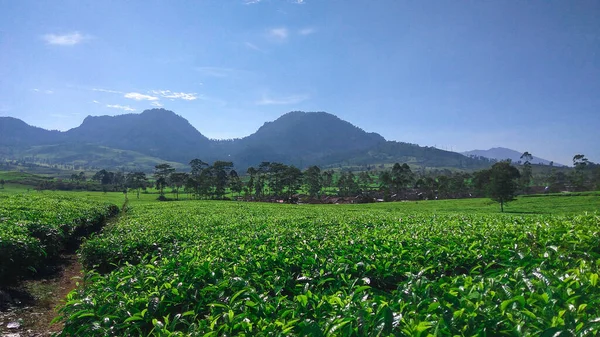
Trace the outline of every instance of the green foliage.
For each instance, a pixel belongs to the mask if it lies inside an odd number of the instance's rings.
[[[502,212],[504,211],[504,204],[515,199],[517,188],[517,184],[516,180],[521,176],[518,170],[508,162],[501,161],[493,165],[491,169],[490,178],[489,192],[491,199],[500,203]]]
[[[10,284],[42,267],[44,262],[56,258],[60,252],[78,238],[88,233],[99,226],[107,216],[119,212],[115,205],[60,196],[43,196],[21,195],[5,196],[0,194],[0,262],[0,285]]]
[[[82,287],[70,293],[60,313],[64,325],[63,336],[123,336],[127,335],[176,336],[267,336],[271,335],[316,336],[463,336],[482,335],[531,336],[565,334],[593,337],[600,329],[600,283],[598,277],[600,254],[597,238],[600,227],[599,214],[515,216],[507,215],[407,213],[406,203],[353,206],[284,205],[187,201],[165,204],[136,205],[116,224],[86,242],[80,251],[86,268],[97,267],[88,273]],[[559,198],[527,198],[529,202],[549,202]],[[417,204],[449,204],[445,201]]]
[[[322,188],[322,182],[321,171],[319,167],[315,166],[310,166],[304,174],[304,182],[307,187],[308,194],[313,197],[317,197],[320,193]]]

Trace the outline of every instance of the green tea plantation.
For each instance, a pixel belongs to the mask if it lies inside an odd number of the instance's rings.
[[[0,195],[0,286],[13,285],[25,276],[31,276],[43,268],[47,262],[57,258],[62,251],[76,246],[78,239],[100,228],[107,218],[119,212],[118,208],[112,204],[72,197],[54,195],[50,197],[46,196],[22,195]]]
[[[443,214],[406,212],[399,203],[380,205],[280,205],[251,203],[184,201],[133,205],[119,220],[85,242],[79,251],[87,272],[78,289],[69,294],[57,320],[65,323],[61,336],[498,336],[597,336],[600,330],[600,216],[596,213],[560,215]]]

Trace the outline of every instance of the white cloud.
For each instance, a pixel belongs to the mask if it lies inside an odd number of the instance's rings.
[[[274,28],[269,30],[269,36],[275,39],[283,41],[287,39],[288,35],[288,31],[287,28],[283,27],[279,27],[281,28]]]
[[[126,98],[133,99],[138,101],[145,100],[154,101],[159,100],[159,98],[154,96],[146,95],[140,93],[134,92],[129,92],[131,93],[127,93],[123,96]]]
[[[301,5],[304,4],[305,4],[305,0],[291,0],[292,3]]]
[[[93,100],[92,103],[99,104],[101,103],[96,100]]]
[[[36,88],[32,89],[34,92],[39,92],[40,90]]]
[[[261,2],[261,0],[244,0],[244,4],[248,5],[252,4],[256,4]]]
[[[73,32],[66,34],[61,35],[55,34],[47,34],[42,37],[46,42],[48,44],[54,45],[69,46],[75,45],[84,41],[90,37],[81,34],[81,33],[77,32]]]
[[[129,107],[131,106],[114,105],[107,105],[105,106],[109,108],[120,109],[126,111],[136,111],[136,109]]]
[[[122,94],[123,92],[112,90],[96,88],[93,88],[92,91],[102,92],[118,94]]]
[[[52,94],[55,93],[51,90],[46,90],[45,93],[48,94]]]
[[[173,92],[169,90],[153,90],[149,92],[155,95],[158,95],[164,98],[189,100],[187,101],[195,100],[198,98],[198,94],[196,93]]]
[[[151,105],[155,107],[163,107],[163,104],[159,103],[161,102],[154,101],[150,103],[152,104]]]
[[[298,31],[298,34],[306,36],[312,34],[316,32],[316,29],[311,27],[307,27],[307,28],[302,29]]]
[[[266,96],[263,96],[262,99],[256,102],[257,105],[283,105],[296,104],[306,100],[310,98],[309,95],[300,94],[298,95],[293,95],[275,98]]]

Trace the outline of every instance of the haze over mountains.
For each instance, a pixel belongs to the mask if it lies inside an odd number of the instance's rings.
[[[0,117],[0,157],[30,161],[42,161],[53,164],[69,164],[85,166],[150,170],[155,163],[167,161],[184,166],[192,159],[199,158],[205,161],[225,160],[232,161],[238,169],[259,164],[263,161],[277,161],[303,168],[312,165],[362,165],[400,162],[430,167],[478,168],[490,164],[485,161],[469,158],[457,153],[400,142],[386,141],[380,134],[367,132],[331,114],[323,112],[290,112],[271,122],[267,122],[254,133],[241,139],[225,140],[211,140],[204,136],[185,119],[168,110],[152,109],[139,114],[129,114],[114,116],[88,116],[80,126],[64,132],[46,130],[31,126],[18,119],[10,117]]]
[[[498,160],[504,160],[509,159],[513,162],[516,163],[520,161],[524,161],[519,157],[525,152],[521,152],[514,150],[510,149],[501,147],[496,147],[486,150],[474,150],[463,152],[461,153],[467,156],[478,156]],[[555,166],[564,166],[563,164],[555,163],[551,161],[541,158],[534,156],[530,162],[533,164],[549,165],[551,163]]]

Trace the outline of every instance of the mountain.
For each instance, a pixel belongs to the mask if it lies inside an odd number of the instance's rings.
[[[497,147],[486,150],[474,150],[461,153],[466,156],[478,156],[498,160],[504,160],[509,159],[513,162],[523,161],[520,157],[525,152],[521,152],[514,150],[510,149],[501,147]],[[549,165],[551,161],[534,156],[530,163],[535,164]],[[552,162],[554,166],[565,166],[565,165]]]
[[[252,165],[260,163],[262,157],[276,158],[282,162],[293,163],[299,166],[319,162],[323,159],[337,154],[365,150],[386,141],[382,136],[376,133],[368,133],[346,121],[341,120],[336,116],[323,112],[306,112],[294,111],[283,115],[273,122],[267,122],[254,133],[239,140],[233,150],[237,158]]]
[[[185,165],[192,159],[199,158],[206,162],[221,160],[231,161],[241,170],[265,161],[276,161],[304,168],[310,165],[331,166],[366,165],[399,162],[431,167],[481,168],[489,162],[466,157],[457,153],[400,142],[387,141],[380,134],[367,132],[331,114],[323,112],[290,112],[271,122],[267,122],[254,133],[244,138],[225,141],[208,139],[197,130],[184,118],[164,109],[151,109],[138,114],[127,114],[115,116],[87,116],[81,125],[65,132],[49,131],[30,126],[18,119],[6,117],[0,118],[0,158],[42,163],[46,165],[60,164],[80,166],[147,170],[160,161],[168,161]]]
[[[166,160],[142,154],[134,151],[112,148],[99,145],[79,143],[72,142],[60,144],[32,146],[26,150],[21,152],[21,156],[25,161],[46,164],[55,163],[68,163],[76,168],[83,167],[90,167],[98,169],[118,167],[127,171],[152,171],[155,165],[167,162]],[[177,169],[186,169],[187,165],[175,162],[168,162],[170,164]]]
[[[59,131],[50,131],[37,127],[31,126],[19,119],[11,117],[0,117],[0,146],[26,146],[55,143],[60,141],[63,134]]]
[[[96,117],[90,116],[86,117],[80,126],[70,130],[65,133],[66,138],[72,141],[80,143],[88,143],[121,149],[134,151],[172,161],[189,162],[190,157],[205,153],[210,146],[210,141],[193,127],[188,121],[172,112],[164,109],[151,109],[138,114],[127,114],[115,116],[100,116]]]

